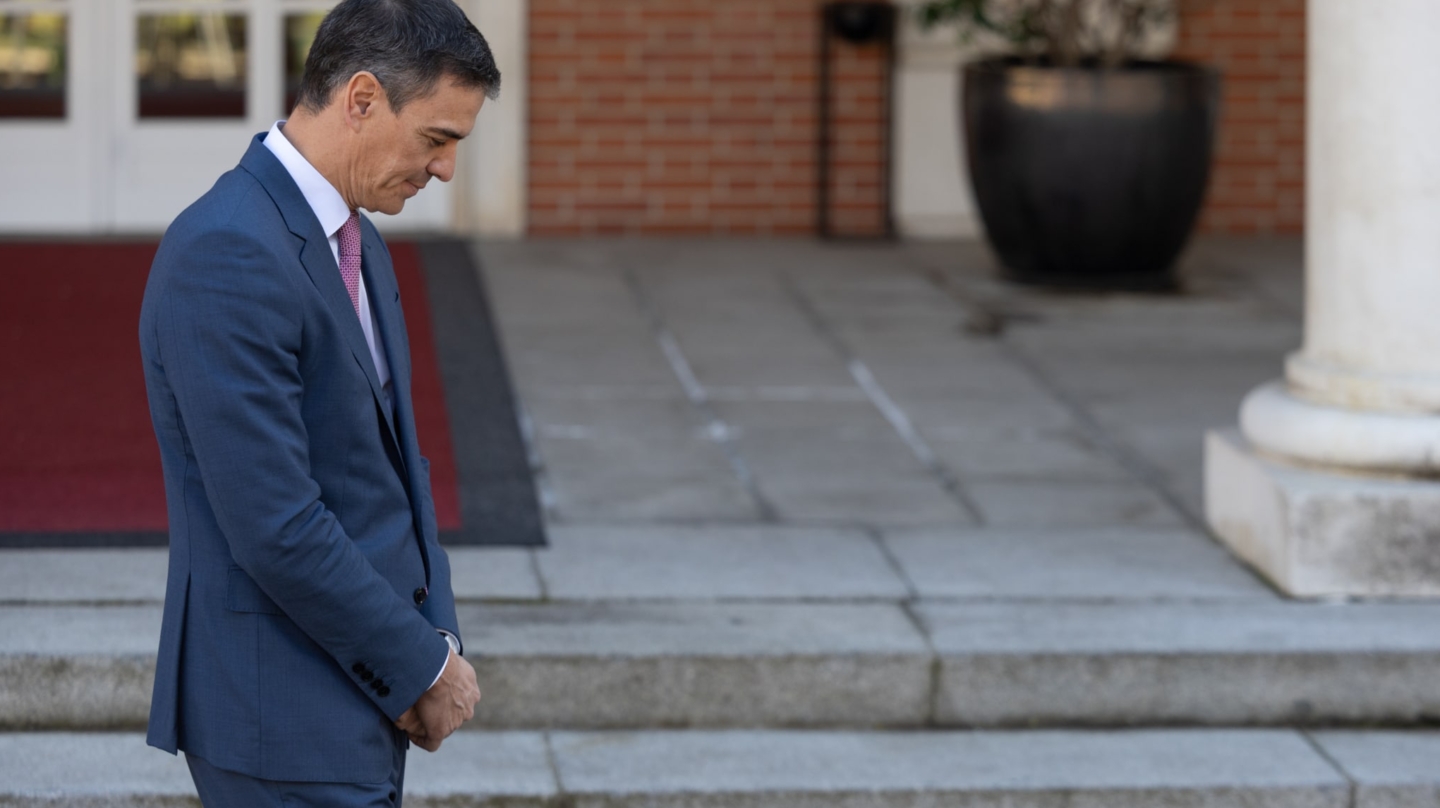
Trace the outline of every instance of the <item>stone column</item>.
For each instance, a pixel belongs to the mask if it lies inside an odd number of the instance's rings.
[[[1285,365],[1285,378],[1253,391],[1241,405],[1241,431],[1211,433],[1206,441],[1206,511],[1212,527],[1236,552],[1293,595],[1440,595],[1440,233],[1440,63],[1440,3],[1433,0],[1308,0],[1305,341]]]

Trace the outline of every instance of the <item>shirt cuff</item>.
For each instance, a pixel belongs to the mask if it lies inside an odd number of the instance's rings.
[[[460,651],[458,638],[449,632],[442,629],[437,629],[437,632],[443,636],[452,650],[458,655]],[[449,654],[430,686],[432,688],[438,683],[448,665]]]

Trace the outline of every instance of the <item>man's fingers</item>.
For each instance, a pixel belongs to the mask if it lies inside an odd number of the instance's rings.
[[[432,753],[438,751],[443,741],[439,739],[433,739],[427,736],[419,736],[411,735],[410,738],[412,743],[427,751]]]
[[[400,716],[395,723],[396,727],[411,734],[415,734],[423,728],[419,716],[413,706]]]
[[[465,722],[473,719],[480,694],[472,665],[452,651],[450,661],[438,682],[420,698],[412,709],[424,739],[411,739],[418,745],[432,752]]]

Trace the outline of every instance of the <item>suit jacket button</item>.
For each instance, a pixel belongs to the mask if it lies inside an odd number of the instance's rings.
[[[423,605],[428,596],[428,590],[423,587],[416,589],[413,594],[414,601],[416,605]]]
[[[381,686],[377,691],[377,695],[382,698],[387,696],[391,693],[389,686]]]
[[[376,678],[369,684],[372,688],[377,690],[382,690],[386,689],[383,679]]]
[[[367,682],[371,681],[375,677],[374,673],[368,670],[363,670],[359,675],[362,680]]]
[[[351,670],[357,675],[363,675],[366,669],[364,663],[358,662],[353,664]]]

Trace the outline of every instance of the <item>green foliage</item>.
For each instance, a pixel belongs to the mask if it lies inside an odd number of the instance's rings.
[[[1179,3],[1195,0],[929,0],[916,9],[920,25],[927,29],[945,22],[958,22],[962,37],[968,40],[978,32],[994,33],[1008,42],[1019,54],[1061,66],[1074,66],[1093,61],[1107,67],[1120,66],[1132,57],[1136,45],[1155,26],[1174,19]]]

